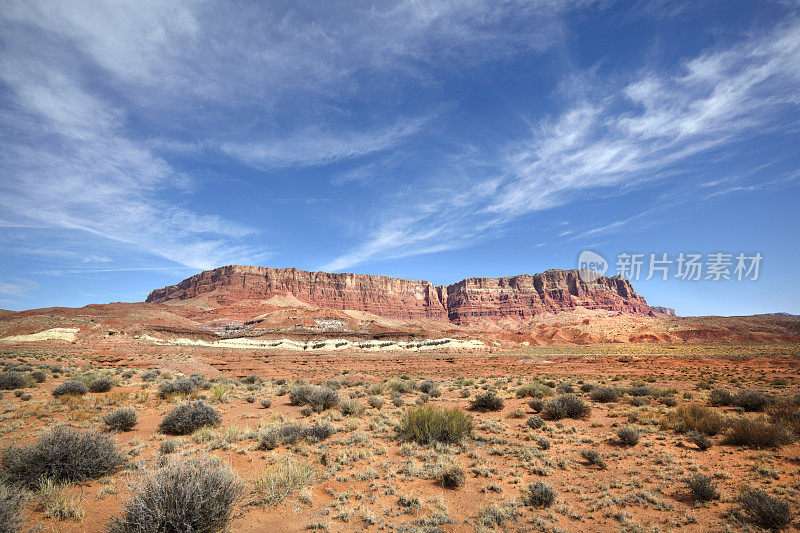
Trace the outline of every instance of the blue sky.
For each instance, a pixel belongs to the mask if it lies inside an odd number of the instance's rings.
[[[800,7],[797,2],[386,1],[230,3],[189,1],[88,2],[9,0],[0,7],[0,306],[12,309],[142,300],[150,290],[220,265],[242,264],[379,274],[449,283],[471,276],[492,277],[575,267],[580,251],[591,248],[613,261],[618,253],[760,253],[764,256],[758,281],[641,280],[633,284],[652,304],[676,307],[680,315],[800,312],[800,237]]]

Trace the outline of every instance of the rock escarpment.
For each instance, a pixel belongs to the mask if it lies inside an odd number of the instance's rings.
[[[578,309],[602,309],[626,314],[643,315],[665,314],[664,308],[650,307],[643,297],[639,296],[628,281],[620,278],[602,277],[591,283],[581,281],[576,270],[549,270],[541,274],[496,278],[469,278],[448,286],[434,287],[430,282],[400,279],[383,276],[319,272],[234,265],[203,272],[174,285],[153,291],[146,302],[159,303],[193,298],[203,295],[212,296],[219,305],[229,305],[242,300],[265,300],[277,295],[290,295],[302,301],[322,308],[365,311],[384,317],[408,319],[427,319],[464,324],[497,319],[529,319],[542,313],[556,313]]]

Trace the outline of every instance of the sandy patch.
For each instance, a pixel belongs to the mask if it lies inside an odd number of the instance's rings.
[[[62,340],[70,342],[74,341],[77,333],[79,332],[79,328],[52,328],[50,329],[35,333],[26,335],[17,335],[5,337],[0,340],[11,342],[25,342],[51,340]]]

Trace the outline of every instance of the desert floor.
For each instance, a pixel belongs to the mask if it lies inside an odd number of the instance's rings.
[[[800,447],[794,438],[799,428],[800,362],[798,344],[646,344],[567,347],[526,347],[507,354],[376,353],[313,354],[155,347],[136,353],[85,354],[66,344],[54,342],[0,348],[0,372],[44,373],[43,383],[30,378],[24,387],[1,392],[0,448],[29,445],[46,429],[60,424],[107,433],[126,456],[127,466],[97,479],[57,487],[46,494],[31,488],[22,512],[26,531],[104,531],[110,518],[119,515],[139,478],[180,457],[213,455],[228,463],[247,488],[230,524],[231,531],[370,530],[431,531],[517,530],[522,531],[756,531],[760,528],[740,510],[739,498],[744,489],[759,489],[788,503],[793,517],[800,508]],[[473,432],[459,443],[424,445],[401,438],[396,429],[408,410],[422,404],[459,409],[473,417]],[[182,436],[163,435],[158,424],[178,403],[201,398],[221,414],[222,423]],[[260,445],[263,433],[291,424],[331,426],[336,432],[323,440],[303,438],[268,449]],[[342,404],[318,412],[291,402],[291,388],[306,383],[334,388]],[[540,405],[572,393],[591,408],[587,417],[555,419]],[[103,375],[114,379],[111,391],[54,397],[52,390],[69,379],[88,383]],[[131,431],[109,432],[102,418],[122,406],[135,407],[139,420]],[[707,475],[717,489],[719,498],[700,502],[684,480],[697,474]],[[524,502],[529,484],[544,481],[556,494],[553,505],[537,507]],[[287,466],[302,467],[302,476],[283,476],[283,493],[264,495],[264,482]],[[197,389],[187,394],[158,394],[163,384],[195,373]],[[500,410],[475,410],[473,400],[489,391],[504,401]],[[442,487],[441,473],[455,465],[466,475],[462,487]],[[688,436],[692,426],[710,434],[711,447],[702,451]],[[733,444],[730,427],[737,424],[754,433],[745,444]],[[631,427],[640,437],[636,444],[624,444],[616,432]],[[593,391],[612,387],[617,398],[602,402]],[[731,392],[732,401],[711,401],[714,389]],[[581,452],[596,450],[603,464],[590,464]],[[764,401],[755,405],[737,400],[743,391]],[[702,416],[716,417],[714,429],[703,425]],[[545,420],[540,428],[528,420],[535,415]]]

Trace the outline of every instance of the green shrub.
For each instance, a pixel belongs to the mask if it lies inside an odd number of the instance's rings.
[[[533,398],[528,401],[529,408],[530,407],[533,411],[538,413],[541,412],[544,406],[544,402],[542,399],[538,398]]]
[[[532,398],[542,398],[553,394],[553,389],[539,382],[533,382],[519,387],[516,391],[517,398],[531,397]]]
[[[739,497],[740,512],[744,515],[746,519],[759,526],[765,529],[772,529],[774,530],[786,528],[791,522],[791,512],[788,503],[761,490],[755,489],[745,489]]]
[[[120,407],[114,411],[105,415],[103,418],[104,423],[112,430],[123,431],[129,431],[138,423],[138,415],[135,409],[131,407]]]
[[[472,409],[480,411],[498,411],[503,409],[504,403],[503,399],[498,396],[490,391],[477,396],[473,400],[471,406]]]
[[[720,495],[715,485],[710,477],[698,473],[691,477],[684,480],[691,492],[694,499],[701,501],[709,501],[719,499]]]
[[[281,445],[293,446],[303,438],[312,443],[320,442],[325,440],[335,433],[333,426],[326,424],[317,424],[313,426],[307,427],[300,424],[290,423],[272,427],[258,434],[256,448],[258,450],[271,450],[276,448]]]
[[[590,391],[590,396],[591,400],[600,403],[607,403],[615,401],[618,399],[620,394],[617,388],[613,387],[605,386],[600,387],[596,387]]]
[[[181,531],[210,533],[226,530],[232,518],[234,510],[244,496],[244,486],[229,466],[224,466],[217,458],[207,457],[169,460],[163,467],[148,471],[132,486],[133,494],[123,507],[121,516],[113,518],[109,524],[108,531],[112,533],[177,532]]]
[[[384,399],[378,396],[373,395],[367,398],[367,404],[371,407],[380,410],[385,403]]]
[[[456,464],[450,464],[441,471],[440,480],[442,486],[448,489],[455,489],[464,485],[466,480],[465,474],[462,468]]]
[[[529,485],[526,491],[523,495],[523,502],[525,505],[540,508],[550,507],[554,503],[556,498],[556,494],[552,487],[549,485],[540,481],[538,481]]]
[[[552,420],[559,420],[564,418],[579,419],[588,417],[591,411],[590,406],[580,398],[573,394],[565,394],[552,399],[545,403],[542,411],[544,416]]]
[[[78,381],[73,380],[69,381],[66,381],[55,387],[52,392],[52,395],[56,397],[67,395],[83,395],[87,393],[88,389],[85,383]]]
[[[114,381],[110,378],[106,377],[101,377],[93,380],[89,383],[88,388],[89,392],[96,393],[101,393],[110,391],[114,385]]]
[[[639,442],[640,438],[640,434],[638,430],[629,426],[621,428],[617,431],[617,435],[619,440],[622,445],[629,446],[634,446]]]
[[[783,424],[777,423],[773,423],[762,417],[751,418],[747,417],[741,417],[734,421],[724,439],[725,444],[749,446],[755,448],[774,448],[788,443],[792,441],[792,434]]]
[[[159,447],[159,453],[163,455],[167,455],[173,453],[177,451],[179,447],[179,443],[175,440],[169,439],[171,440],[166,440],[161,443]]]
[[[261,379],[258,375],[252,374],[245,377],[240,380],[242,384],[250,385],[254,384],[261,383]]]
[[[434,381],[430,380],[425,380],[420,382],[418,386],[419,390],[424,393],[431,397],[437,397],[441,396],[441,392],[438,386]]]
[[[0,373],[0,390],[12,390],[22,388],[26,386],[27,382],[23,374],[14,371],[8,372]]]
[[[41,370],[37,370],[30,373],[31,378],[38,383],[42,383],[46,381],[47,377],[47,373]]]
[[[159,426],[159,430],[163,433],[171,435],[187,435],[205,426],[216,426],[220,424],[221,420],[220,414],[212,407],[201,400],[191,402],[187,402],[173,408],[171,412],[166,415]]]
[[[271,399],[262,399],[260,402],[262,408],[267,409],[271,407],[272,403]]]
[[[125,459],[118,451],[112,437],[92,431],[80,432],[68,426],[58,425],[47,431],[35,442],[26,446],[6,448],[2,453],[2,473],[9,482],[32,488],[44,477],[50,478],[55,482],[79,482],[100,477],[113,472],[126,463]]]
[[[427,444],[438,442],[456,444],[471,434],[472,428],[472,418],[459,409],[455,408],[438,408],[428,405],[422,405],[408,409],[402,417],[398,431],[401,437],[406,440],[415,441],[420,444]]]

